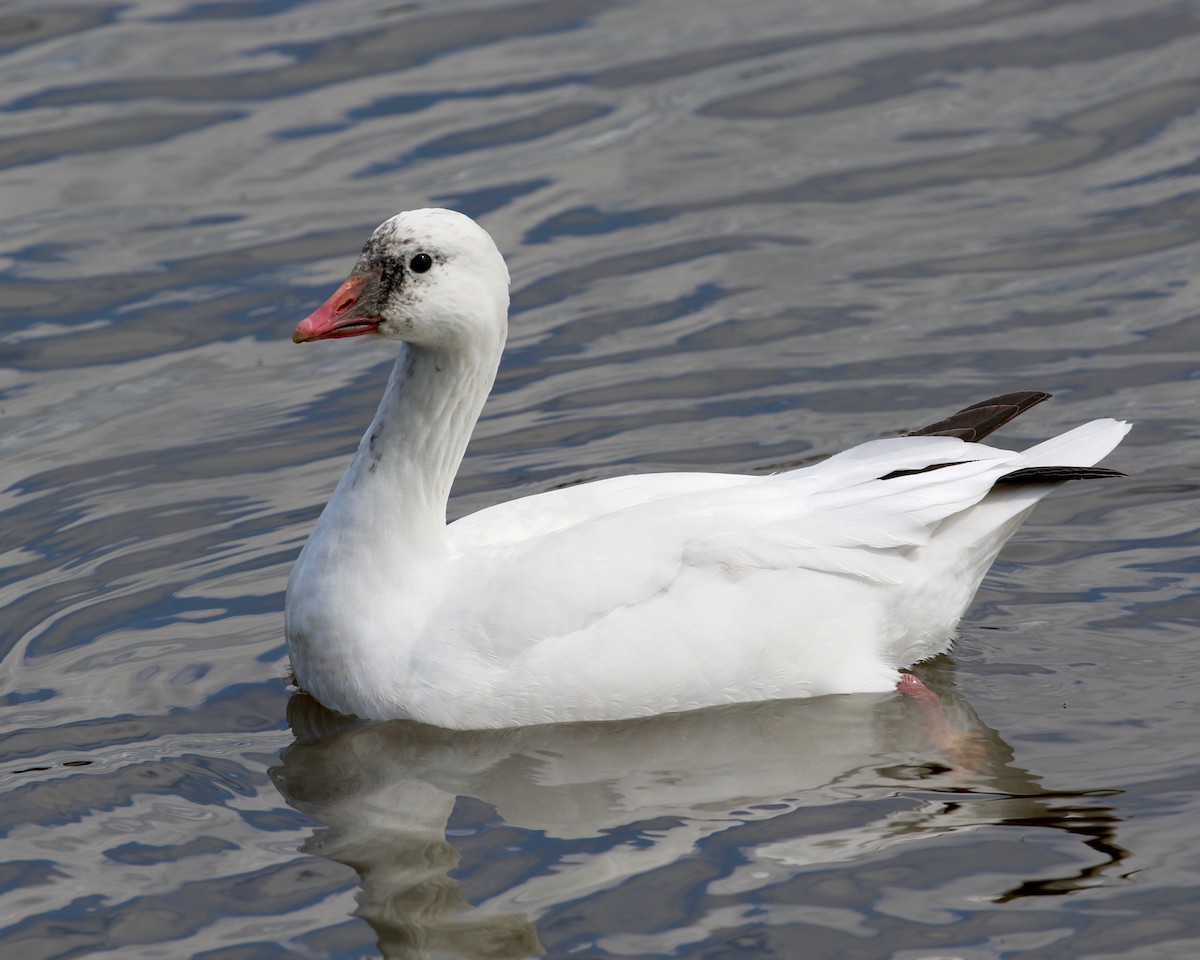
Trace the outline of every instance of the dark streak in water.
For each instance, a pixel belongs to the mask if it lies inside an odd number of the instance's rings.
[[[157,77],[150,81],[119,81],[50,89],[15,102],[10,108],[20,110],[113,101],[134,101],[151,98],[185,102],[221,100],[238,101],[294,96],[303,91],[413,67],[466,48],[483,47],[520,36],[535,36],[579,29],[587,18],[607,8],[600,0],[578,0],[569,4],[546,0],[506,7],[502,16],[481,15],[475,11],[405,12],[371,30],[353,34],[337,34],[325,40],[263,47],[261,52],[287,57],[290,65],[268,70],[192,78]]]

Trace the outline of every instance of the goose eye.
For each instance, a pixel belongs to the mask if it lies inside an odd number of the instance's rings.
[[[409,264],[410,269],[415,273],[423,273],[428,271],[431,267],[433,263],[432,259],[429,254],[419,253],[412,257]]]

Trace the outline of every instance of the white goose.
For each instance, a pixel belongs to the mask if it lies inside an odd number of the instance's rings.
[[[449,489],[494,379],[506,337],[509,279],[505,263],[489,235],[468,217],[443,209],[402,212],[375,229],[349,279],[295,330],[295,342],[372,334],[403,342],[376,416],[293,568],[286,599],[286,639],[297,683],[329,708],[371,719],[409,718],[458,730],[627,718],[735,702],[892,689],[900,668],[942,652],[996,554],[1034,504],[1062,480],[1116,474],[1089,467],[1114,448],[1130,427],[1112,419],[1095,420],[1020,453],[970,443],[1048,395],[1028,392],[995,398],[907,436],[866,442],[814,466],[771,476],[680,473],[622,477],[561,489],[495,506],[446,525]]]

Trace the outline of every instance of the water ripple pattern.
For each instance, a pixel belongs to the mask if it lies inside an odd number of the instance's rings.
[[[1194,837],[1200,772],[1194,745],[1200,668],[1200,440],[1200,5],[1190,0],[755,0],[426,0],[16,0],[0,9],[0,503],[0,955],[25,958],[824,957],[862,960],[1194,958],[1200,938]],[[450,502],[454,516],[509,498],[612,474],[670,469],[770,472],[902,430],[1008,389],[1048,389],[1056,396],[1001,435],[1015,446],[1101,415],[1137,423],[1112,463],[1132,477],[1060,492],[1041,506],[986,580],[952,655],[921,668],[936,701],[870,696],[763,705],[623,724],[465,734],[333,718],[287,687],[281,604],[288,570],[373,410],[393,351],[357,341],[292,346],[290,330],[342,280],[368,230],[395,211],[449,205],[481,220],[508,256],[514,281],[511,344]]]

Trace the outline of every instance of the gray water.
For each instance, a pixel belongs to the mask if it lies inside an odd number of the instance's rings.
[[[1200,953],[1198,485],[1200,456],[1200,4],[1174,1],[912,0],[384,3],[367,0],[18,0],[0,5],[0,790],[0,955],[6,958],[751,957],[925,960],[1191,958]],[[588,478],[662,469],[775,470],[923,423],[984,397],[1018,388],[1057,395],[1004,430],[999,442],[1024,445],[1098,415],[1130,418],[1137,428],[1109,461],[1130,479],[1066,487],[1040,507],[988,576],[952,653],[920,669],[945,716],[895,694],[769,704],[638,722],[459,735],[402,723],[353,726],[290,694],[281,618],[286,573],[376,405],[393,351],[356,340],[292,346],[291,329],[343,279],[369,229],[395,211],[437,203],[479,217],[509,258],[515,287],[511,346],[454,491],[452,514]]]

